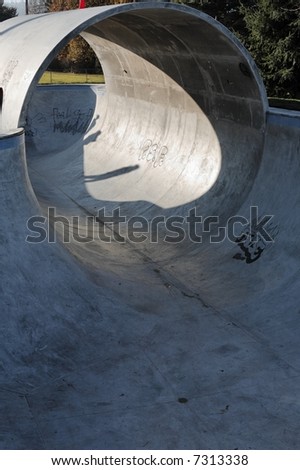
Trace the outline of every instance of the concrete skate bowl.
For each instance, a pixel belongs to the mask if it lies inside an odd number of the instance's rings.
[[[295,234],[299,233],[299,115],[268,109],[264,87],[251,57],[225,27],[203,14],[176,4],[132,4],[17,18],[0,24],[1,53],[0,84],[2,91],[0,141],[1,175],[1,288],[2,326],[0,394],[1,399],[0,447],[5,448],[101,449],[192,448],[297,448],[300,423],[297,390],[299,383],[299,253]],[[108,216],[119,206],[122,215],[143,217],[149,223],[156,217],[186,217],[194,207],[200,217],[210,217],[201,233],[202,242],[164,243],[164,227],[160,225],[155,243],[113,240],[108,242],[94,238],[86,219],[104,207]],[[106,86],[37,86],[38,80],[59,50],[79,33],[91,44],[103,67]],[[77,231],[90,237],[89,243],[46,243],[25,243],[26,236],[33,234],[26,225],[29,218],[48,211],[53,206],[58,217],[79,217]],[[240,217],[238,227],[245,232],[216,243],[217,230],[236,214]],[[265,226],[273,242],[249,236],[258,226],[249,222],[265,215],[273,215]],[[57,241],[61,241],[64,224],[57,223]],[[26,139],[21,131],[12,132],[12,128],[25,127]],[[73,221],[67,226],[73,235]]]

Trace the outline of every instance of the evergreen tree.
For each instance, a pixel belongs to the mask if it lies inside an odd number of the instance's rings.
[[[255,5],[251,7],[244,5],[241,7],[241,11],[244,16],[247,32],[246,45],[260,68],[268,91],[269,96],[291,97],[295,98],[300,96],[300,9],[299,0],[267,0],[256,0]]]
[[[235,32],[239,32],[244,29],[243,16],[240,11],[240,0],[188,0],[186,1],[181,2],[198,9],[206,13],[216,19],[227,27],[231,30]],[[247,3],[254,3],[251,0]]]

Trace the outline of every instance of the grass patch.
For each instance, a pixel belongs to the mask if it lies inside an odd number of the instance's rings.
[[[105,83],[103,74],[94,74],[82,73],[84,74],[58,72],[46,71],[40,79],[39,84],[43,85],[54,84],[84,84],[88,83],[97,84],[103,84]]]

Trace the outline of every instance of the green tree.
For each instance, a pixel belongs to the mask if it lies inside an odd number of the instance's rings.
[[[182,3],[200,10],[206,13],[216,19],[237,34],[237,32],[240,36],[245,29],[243,15],[240,10],[241,2],[240,0],[172,0],[181,3]],[[254,0],[249,0],[247,4],[253,4]]]
[[[5,5],[0,5],[0,22],[1,22],[14,17],[17,16],[17,12],[16,8],[9,7],[3,6]]]
[[[60,52],[49,67],[49,69],[70,71],[75,72],[81,72],[88,69],[88,70],[102,73],[102,68],[93,50],[81,36],[79,36],[74,39],[66,46]],[[50,12],[54,12],[67,10],[78,9],[79,5],[79,0],[52,0],[48,8]],[[86,7],[99,6],[115,2],[107,0],[86,0]]]
[[[256,0],[255,5],[251,7],[244,5],[241,8],[241,12],[244,16],[246,27],[248,34],[245,39],[246,45],[260,68],[268,91],[269,96],[287,97],[300,98],[300,11],[299,0],[267,0]]]

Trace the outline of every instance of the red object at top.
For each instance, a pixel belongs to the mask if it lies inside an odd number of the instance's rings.
[[[86,7],[85,0],[79,0],[79,9],[82,9]]]

